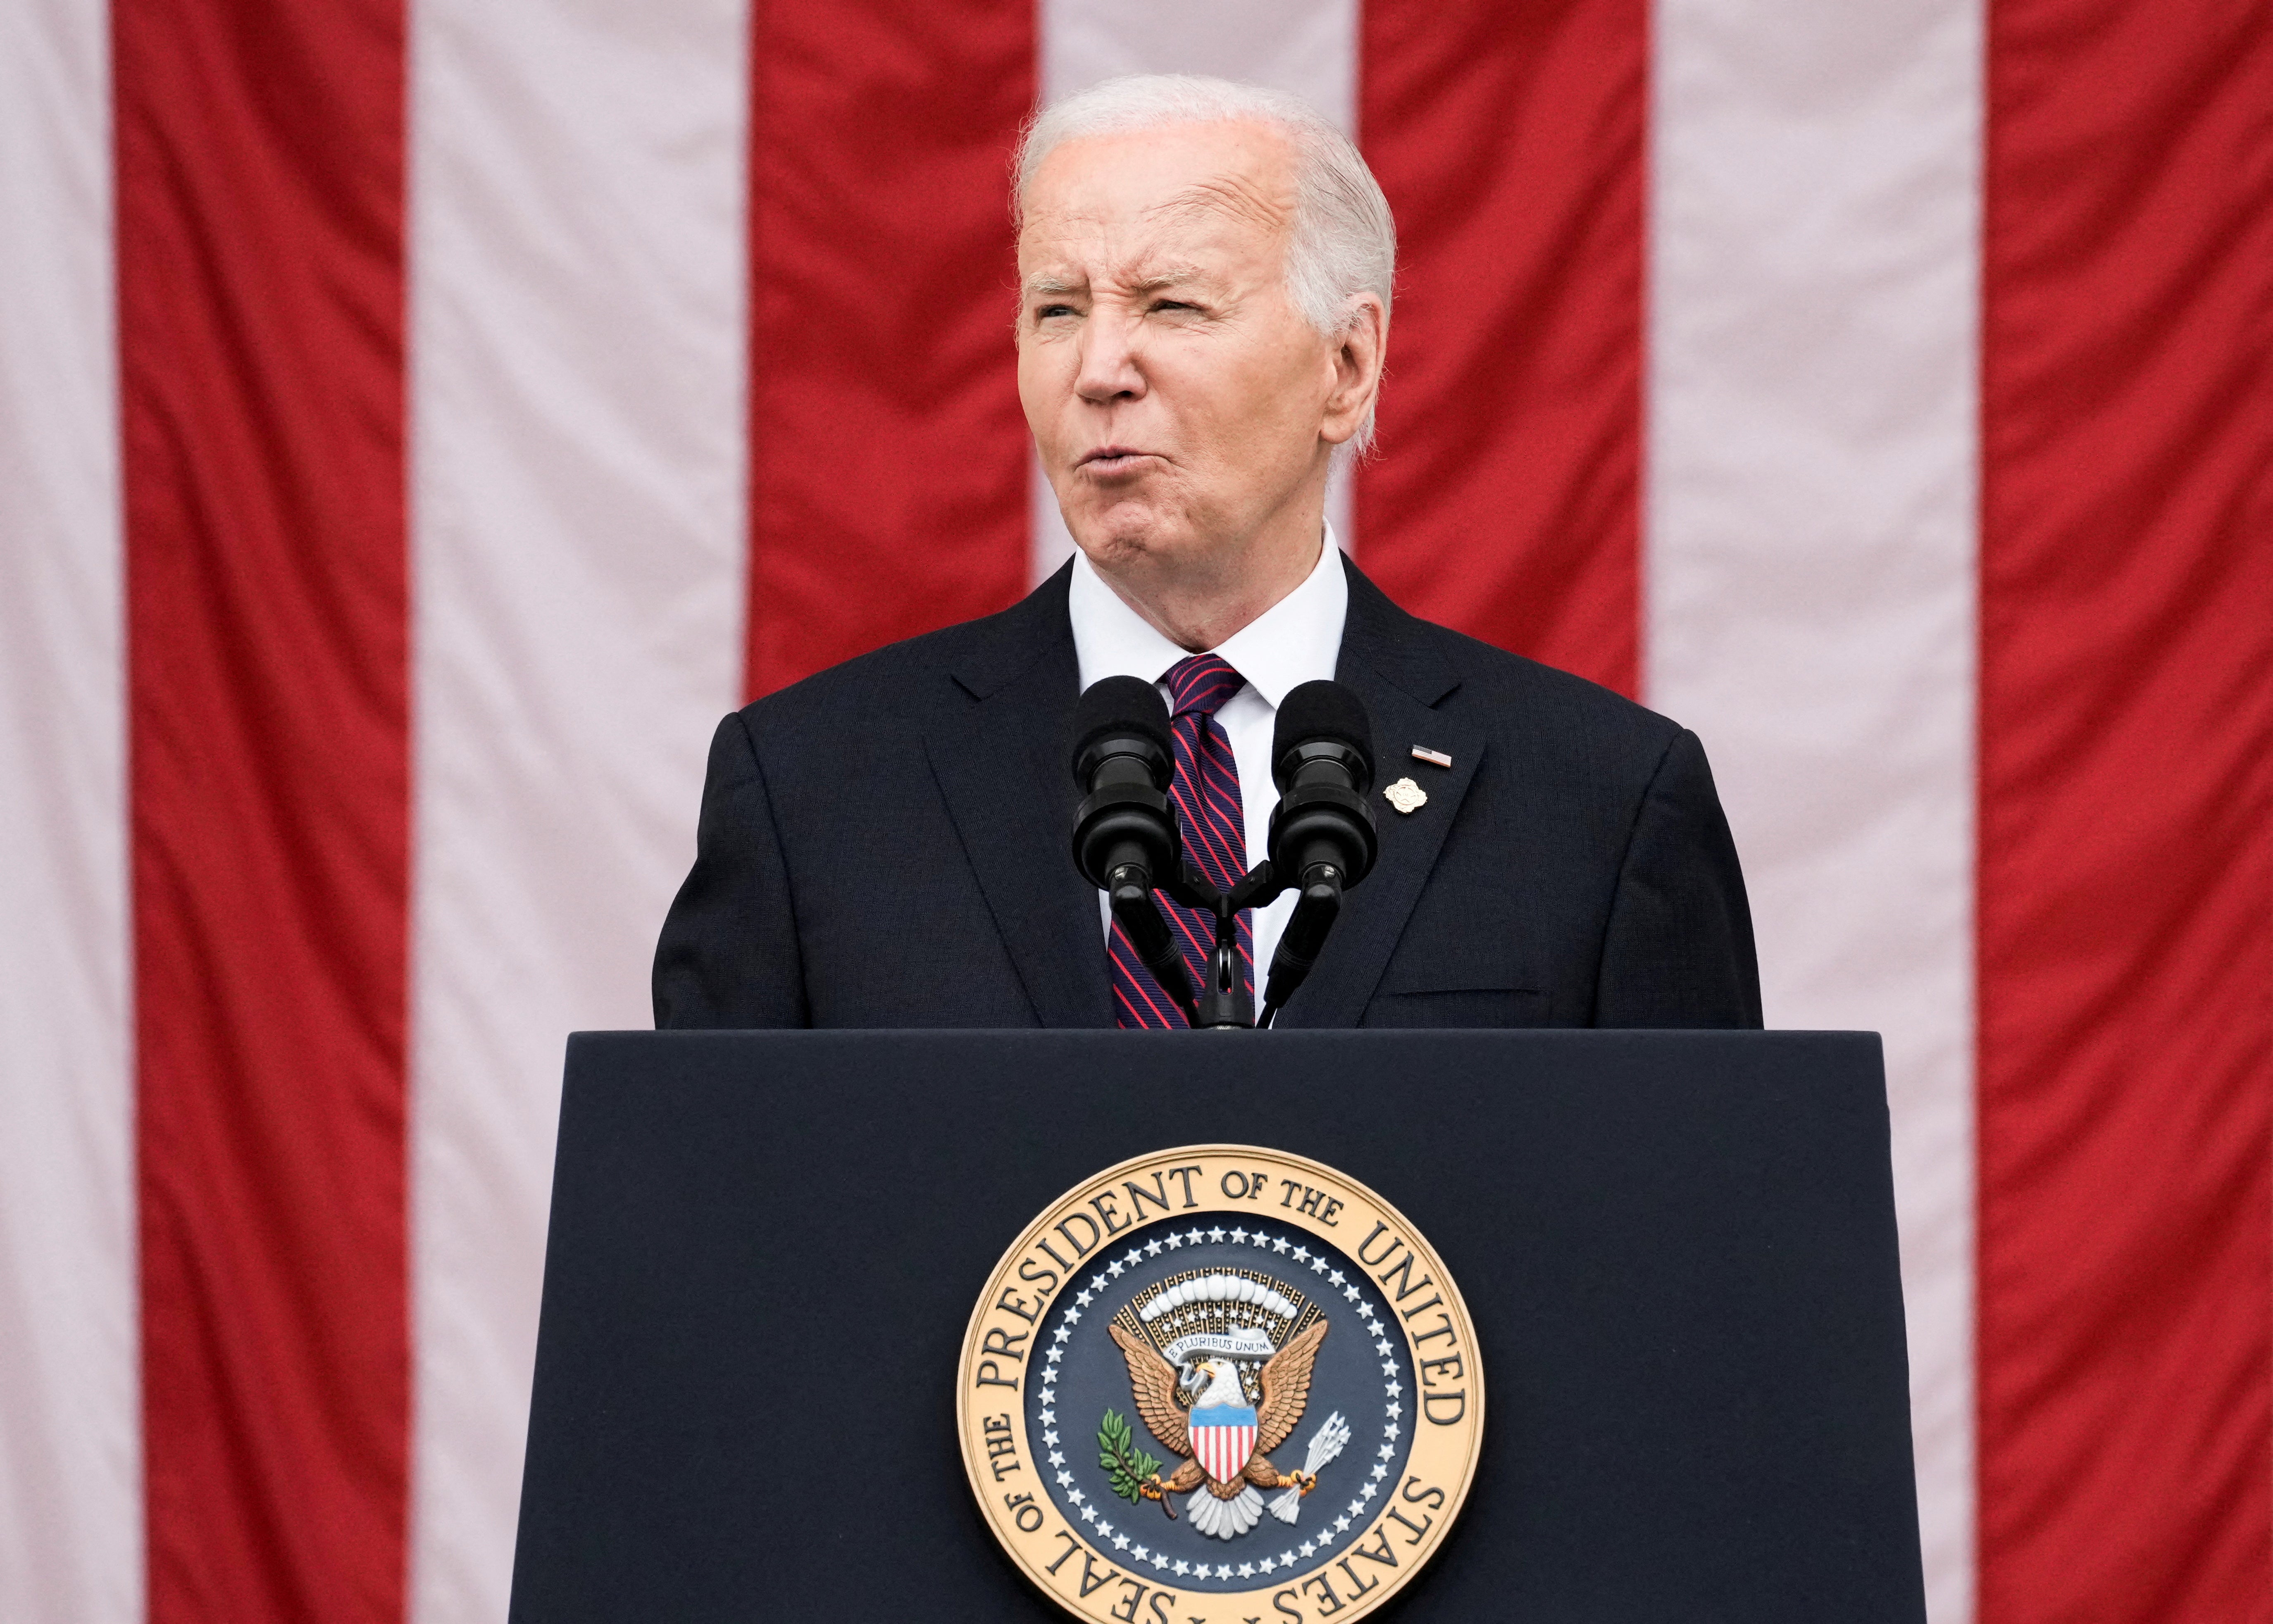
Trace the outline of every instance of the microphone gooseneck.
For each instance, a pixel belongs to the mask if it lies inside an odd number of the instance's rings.
[[[1343,892],[1362,880],[1374,864],[1379,848],[1369,795],[1374,774],[1371,728],[1362,703],[1348,688],[1330,681],[1314,681],[1291,689],[1278,709],[1272,758],[1274,782],[1282,793],[1269,826],[1270,865],[1278,883],[1301,894],[1271,962],[1260,1022],[1267,1026],[1310,972],[1339,911]]]

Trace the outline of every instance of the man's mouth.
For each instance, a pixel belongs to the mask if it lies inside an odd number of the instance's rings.
[[[1153,453],[1119,445],[1109,445],[1093,450],[1082,457],[1076,464],[1077,469],[1093,475],[1109,475],[1134,471],[1153,459]]]

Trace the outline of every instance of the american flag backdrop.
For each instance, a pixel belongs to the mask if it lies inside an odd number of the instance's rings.
[[[1208,71],[1298,91],[1358,136],[1397,213],[1404,251],[1377,456],[1338,498],[1359,561],[1406,607],[1635,694],[1705,737],[1752,886],[1770,1023],[1887,1034],[1925,1556],[1934,1624],[2245,1624],[2273,1619],[2273,0],[13,0],[0,11],[0,1620],[50,1624],[469,1624],[505,1615],[563,1035],[648,1022],[647,957],[691,849],[707,737],[724,709],[851,654],[1009,602],[1067,544],[1031,474],[1013,377],[1007,154],[1035,101],[1131,69]]]

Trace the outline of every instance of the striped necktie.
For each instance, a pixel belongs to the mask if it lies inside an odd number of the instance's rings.
[[[1245,679],[1221,657],[1209,653],[1180,661],[1160,678],[1169,690],[1176,775],[1172,790],[1186,857],[1219,889],[1228,890],[1247,871],[1245,825],[1237,765],[1227,732],[1214,713],[1245,685]],[[1184,1028],[1189,1023],[1140,961],[1116,922],[1108,939],[1108,952],[1119,1025],[1123,1028]],[[1211,916],[1172,902],[1164,895],[1158,899],[1179,939],[1194,989],[1204,986],[1215,936]],[[1241,976],[1251,996],[1253,980],[1250,912],[1236,917]]]

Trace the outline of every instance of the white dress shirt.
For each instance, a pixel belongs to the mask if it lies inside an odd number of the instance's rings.
[[[1266,612],[1213,650],[1246,678],[1246,684],[1215,712],[1234,751],[1240,779],[1249,868],[1266,857],[1268,825],[1278,797],[1270,760],[1277,709],[1287,692],[1304,682],[1333,677],[1347,609],[1347,585],[1336,538],[1328,526],[1317,565],[1304,581]],[[1083,689],[1112,676],[1133,676],[1156,683],[1190,652],[1178,647],[1128,606],[1076,550],[1069,585],[1069,610]],[[1297,899],[1291,891],[1251,916],[1256,1000],[1260,1002],[1272,953]],[[1099,907],[1108,936],[1111,926],[1109,902],[1101,890]]]

